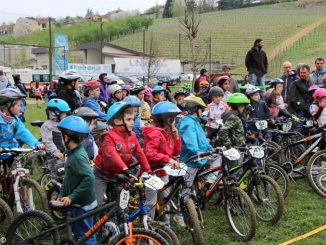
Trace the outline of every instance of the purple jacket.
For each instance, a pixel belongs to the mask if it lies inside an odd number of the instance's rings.
[[[109,96],[107,90],[107,83],[103,82],[104,81],[99,81],[100,83],[100,93],[99,100],[104,102],[107,103],[108,103]]]

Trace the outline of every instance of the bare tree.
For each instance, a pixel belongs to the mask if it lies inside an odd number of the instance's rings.
[[[199,27],[201,20],[199,16],[196,12],[196,6],[195,1],[191,0],[185,0],[185,10],[183,18],[180,18],[179,21],[181,28],[184,32],[189,42],[190,51],[190,55],[191,69],[193,73],[193,87],[195,80],[198,69],[204,65],[207,58],[208,53],[208,49],[203,47],[199,45],[198,36]]]
[[[151,32],[149,37],[148,44],[148,52],[146,53],[149,55],[145,58],[144,62],[146,62],[147,76],[148,82],[149,82],[151,77],[156,74],[159,70],[163,60],[162,59],[159,55],[158,42],[153,33],[154,32]]]

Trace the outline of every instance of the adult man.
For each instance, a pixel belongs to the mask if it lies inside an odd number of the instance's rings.
[[[321,86],[326,87],[326,69],[324,66],[324,59],[322,58],[318,58],[315,60],[315,64],[316,70],[312,71],[311,75],[310,76],[311,82],[312,84]]]
[[[227,76],[231,79],[229,79],[230,83],[230,87],[229,91],[232,93],[236,92],[240,92],[239,91],[237,84],[237,81],[231,77],[231,66],[229,65],[225,65],[222,67],[223,75],[223,76]]]
[[[198,79],[196,79],[194,86],[194,91],[195,93],[199,93],[200,87],[200,82],[205,81],[209,82],[209,76],[208,71],[204,68],[200,70],[200,75]]]
[[[10,81],[4,74],[3,70],[0,70],[0,90],[2,90],[13,85],[11,83]]]
[[[310,67],[307,65],[302,65],[300,69],[300,73],[299,74],[300,78],[292,83],[291,88],[290,86],[289,105],[289,112],[305,118],[309,117],[309,107],[312,103],[312,99],[311,95],[308,91],[311,84],[310,81]]]
[[[268,66],[268,62],[266,53],[262,50],[263,46],[263,40],[259,38],[257,39],[256,39],[253,46],[247,53],[245,61],[245,64],[249,73],[249,82],[253,85],[258,86],[265,85],[265,75],[267,72]]]
[[[293,69],[292,71],[292,66],[291,62],[287,61],[283,63],[283,74],[280,78],[284,81],[284,88],[282,92],[282,96],[284,100],[285,103],[289,103],[288,99],[290,91],[291,84],[296,80],[297,80],[297,75],[295,71]]]

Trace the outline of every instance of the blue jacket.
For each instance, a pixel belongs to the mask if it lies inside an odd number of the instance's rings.
[[[31,147],[35,147],[41,144],[29,131],[18,117],[14,117],[11,123],[9,123],[9,124],[5,122],[2,116],[0,116],[0,147],[3,148],[13,148],[20,147],[18,141],[15,139],[18,138],[26,144],[30,146]],[[9,157],[7,156],[1,156],[0,154],[0,159],[5,159]]]
[[[250,113],[250,118],[254,118],[260,120],[264,120],[271,119],[272,117],[272,116],[267,105],[265,101],[259,100],[258,102],[254,101],[251,102],[251,105],[253,109],[252,113]]]
[[[199,120],[197,116],[190,115],[188,114],[180,120],[178,126],[178,130],[182,143],[181,151],[180,156],[180,161],[183,162],[187,160],[192,156],[200,152],[204,152],[212,150],[212,145],[208,144],[205,133],[203,129],[200,124]],[[200,167],[207,163],[206,159],[199,161],[192,161],[186,164],[190,167]]]
[[[84,148],[87,154],[89,159],[92,160],[94,159],[95,152],[94,151],[94,138],[90,133],[87,138],[86,138],[82,141],[82,145]]]
[[[105,120],[106,118],[106,114],[102,112],[100,106],[95,98],[87,98],[87,100],[86,98],[82,104],[83,107],[88,107],[94,111],[98,114],[100,118]]]

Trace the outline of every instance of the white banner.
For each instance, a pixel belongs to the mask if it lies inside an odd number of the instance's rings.
[[[110,64],[85,64],[69,63],[68,66],[69,71],[71,69],[78,71],[82,76],[97,76],[101,73],[106,73],[110,74],[112,73],[112,69]]]
[[[147,76],[148,70],[148,65],[149,61],[146,57],[145,59],[139,58],[138,59],[134,58],[114,58],[115,64],[115,74],[123,76]],[[151,76],[179,76],[181,73],[181,65],[180,60],[157,60],[151,64]]]

